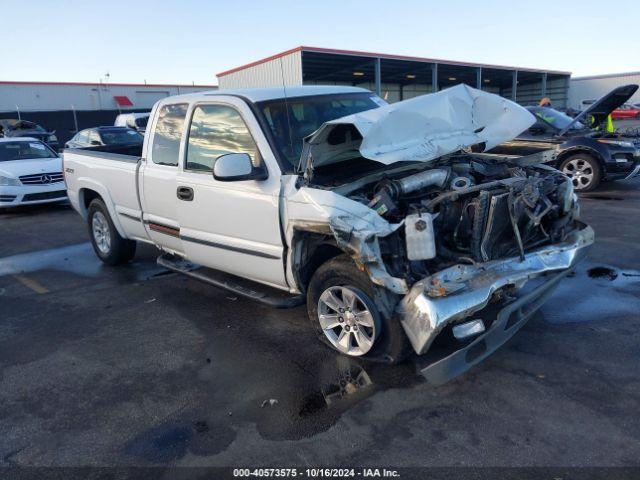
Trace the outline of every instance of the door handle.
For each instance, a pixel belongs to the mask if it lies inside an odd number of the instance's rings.
[[[192,201],[194,197],[194,192],[192,188],[183,186],[179,186],[177,189],[177,195],[178,199],[185,201]]]

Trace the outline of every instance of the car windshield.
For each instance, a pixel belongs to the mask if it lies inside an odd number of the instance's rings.
[[[17,141],[15,142],[0,142],[0,162],[20,160],[38,159],[45,158],[56,158],[57,156],[51,149],[41,142],[37,141]]]
[[[99,133],[102,140],[105,145],[111,145],[134,144],[142,143],[144,137],[132,129],[109,129],[107,130],[100,130]]]
[[[282,157],[288,161],[292,171],[297,167],[302,150],[303,139],[315,131],[324,123],[341,117],[386,105],[386,102],[371,92],[352,94],[337,94],[308,97],[300,97],[286,100],[282,99],[257,103],[273,136],[278,150]],[[288,111],[284,105],[288,106]]]
[[[528,109],[538,118],[559,130],[566,128],[574,119],[566,114],[549,107],[533,107]],[[586,127],[580,122],[576,122],[571,126],[570,130],[580,130]]]

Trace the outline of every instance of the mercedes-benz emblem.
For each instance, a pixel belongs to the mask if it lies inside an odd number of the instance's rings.
[[[44,184],[48,184],[51,183],[52,179],[50,175],[48,174],[43,174],[40,178],[42,183]]]

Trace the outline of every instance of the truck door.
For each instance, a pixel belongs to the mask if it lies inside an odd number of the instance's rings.
[[[180,228],[177,208],[178,200],[176,196],[176,178],[178,173],[181,144],[188,107],[187,103],[163,104],[158,108],[156,118],[152,126],[150,141],[146,155],[146,159],[140,172],[141,195],[143,210],[143,219],[149,236],[154,242],[168,250],[178,253],[182,253],[182,244],[180,240]]]
[[[231,98],[227,101],[219,100],[194,105],[190,113],[190,121],[185,142],[185,154],[178,177],[178,216],[184,252],[190,261],[277,287],[286,288],[279,209],[280,171],[274,156],[254,116],[246,104],[239,99]],[[211,172],[217,158],[228,153],[248,153],[255,166],[266,166],[269,177],[263,180],[217,181]]]

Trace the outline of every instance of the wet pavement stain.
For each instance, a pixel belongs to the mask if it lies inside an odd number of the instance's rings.
[[[0,258],[0,276],[21,274],[47,270],[52,270],[71,273],[83,277],[99,278],[105,275],[105,270],[110,270],[97,257],[90,243],[88,242],[63,247],[21,254]],[[128,280],[142,280],[174,273],[160,267],[154,263],[135,261],[129,265],[118,268],[117,273]]]
[[[181,421],[169,422],[141,433],[127,443],[124,447],[124,453],[156,464],[171,462],[180,459],[188,453],[201,456],[206,455],[214,455],[226,449],[235,438],[235,433],[231,428],[220,425],[209,425],[206,421],[200,420],[190,423]]]
[[[186,454],[188,443],[194,433],[193,429],[188,425],[165,424],[142,433],[131,441],[125,447],[125,453],[141,458],[153,463],[163,463],[172,461],[182,457]]]
[[[613,268],[598,266],[600,267],[593,267],[587,271],[589,278],[605,278],[611,281],[615,280],[618,276],[618,274]]]
[[[622,270],[604,265],[595,265],[588,260],[578,265],[575,275],[564,280],[558,287],[548,302],[544,304],[541,310],[547,322],[562,324],[567,323],[597,321],[608,319],[614,319],[636,314],[640,309],[640,272],[633,270]]]

